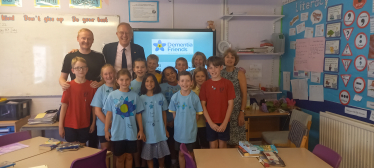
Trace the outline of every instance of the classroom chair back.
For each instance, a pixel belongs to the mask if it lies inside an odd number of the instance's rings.
[[[0,137],[0,146],[3,146],[18,142],[23,141],[29,139],[31,139],[31,135],[29,131],[24,131],[22,132],[18,132],[5,135],[1,136]]]
[[[97,153],[86,157],[77,159],[73,161],[70,168],[80,168],[84,167],[91,168],[107,168],[106,163],[106,159],[107,149],[104,149]]]
[[[192,157],[188,152],[186,145],[183,143],[181,143],[180,148],[181,151],[183,152],[186,163],[186,168],[196,168],[195,162],[194,161]]]
[[[288,135],[288,139],[287,143],[283,144],[273,144],[277,147],[281,147],[296,148],[305,148],[307,149],[306,143],[307,143],[308,130],[303,124],[296,120],[294,120],[291,125],[291,129]]]
[[[313,155],[314,154],[323,160],[327,163],[334,168],[338,168],[342,159],[342,157],[337,153],[331,149],[327,147],[320,144],[317,144],[314,149],[313,151]]]

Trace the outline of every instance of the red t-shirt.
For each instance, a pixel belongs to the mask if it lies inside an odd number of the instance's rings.
[[[211,119],[214,123],[223,123],[223,122],[225,118],[228,106],[228,102],[229,100],[233,100],[235,97],[235,92],[234,87],[231,81],[224,78],[222,78],[218,81],[213,81],[210,79],[203,83],[200,89],[200,93],[199,96],[201,101],[206,101],[206,105],[208,113]]]
[[[97,89],[95,89],[90,86],[91,82],[92,81],[86,80],[86,82],[81,84],[77,83],[73,80],[70,83],[70,87],[65,91],[63,93],[62,97],[61,102],[64,103],[68,104],[68,106],[65,117],[64,123],[64,127],[67,127],[77,129],[86,128],[90,126],[90,123],[92,108],[90,105],[94,95]]]

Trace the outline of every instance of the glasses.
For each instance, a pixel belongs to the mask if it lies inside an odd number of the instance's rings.
[[[78,67],[72,68],[77,71],[83,70],[87,68],[87,66],[82,66],[84,67]]]

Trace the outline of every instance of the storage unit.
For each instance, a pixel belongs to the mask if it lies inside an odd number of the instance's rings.
[[[8,127],[9,131],[9,132],[4,133],[0,133],[0,136],[16,132],[19,132],[22,126],[26,124],[27,124],[28,120],[30,117],[31,116],[27,116],[23,118],[18,120],[4,121],[0,121],[0,129],[7,129]]]
[[[0,121],[17,120],[18,120],[27,116],[30,115],[31,99],[15,99],[11,100],[8,100],[4,102],[0,103]]]

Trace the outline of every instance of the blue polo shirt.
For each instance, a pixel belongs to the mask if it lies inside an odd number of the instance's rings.
[[[170,100],[174,93],[175,93],[181,89],[179,85],[174,86],[170,85],[167,83],[162,83],[161,85],[160,83],[161,91],[164,95],[168,103],[168,105],[170,104]],[[167,113],[167,122],[170,122],[174,120],[173,117],[172,113],[168,112]]]
[[[192,143],[196,141],[197,129],[196,113],[200,115],[203,114],[203,110],[200,101],[199,97],[193,92],[191,91],[189,95],[185,96],[181,95],[180,91],[179,91],[173,95],[170,102],[169,106],[169,110],[171,113],[175,112],[176,116],[174,122],[174,140],[180,143]]]
[[[105,116],[106,114],[108,112],[103,109],[104,105],[104,104],[109,94],[113,91],[113,87],[110,87],[105,84],[98,88],[95,94],[91,103],[92,108],[93,107],[97,107],[101,108]],[[105,126],[105,122],[104,124],[98,117],[96,118],[97,134],[99,136],[105,136],[105,132],[104,130]]]
[[[123,92],[119,90],[115,90],[109,94],[107,100],[104,105],[104,109],[107,111],[111,111],[112,113],[111,137],[111,141],[116,141],[127,140],[132,141],[137,140],[137,128],[135,115],[144,111],[144,107],[142,102],[140,98],[136,93],[131,91],[127,92]]]
[[[168,105],[166,100],[162,93],[159,93],[152,96],[143,95],[139,97],[142,101],[144,105],[144,110],[142,113],[142,120],[144,131],[146,138],[146,143],[151,144],[156,143],[167,140],[163,118],[162,111],[166,111],[168,109]]]

